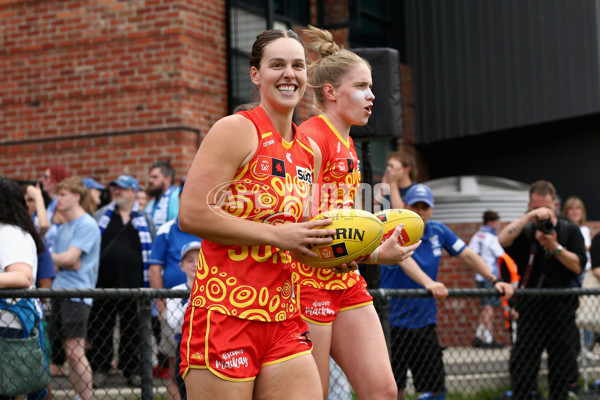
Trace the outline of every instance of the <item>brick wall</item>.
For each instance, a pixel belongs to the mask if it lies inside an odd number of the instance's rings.
[[[94,177],[105,182],[122,173],[134,174],[144,185],[150,163],[169,158],[176,168],[178,181],[187,172],[201,138],[216,119],[226,113],[226,47],[224,2],[202,0],[90,1],[5,1],[0,5],[2,45],[0,49],[0,174],[21,179],[38,179],[46,166],[57,163],[64,164],[75,174]]]

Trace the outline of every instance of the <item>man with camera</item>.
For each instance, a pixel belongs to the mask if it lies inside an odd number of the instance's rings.
[[[517,338],[512,349],[510,361],[510,374],[514,400],[542,398],[537,383],[542,354],[545,349],[548,355],[548,380],[551,400],[567,400],[570,384],[577,380],[572,377],[577,371],[577,361],[579,332],[575,324],[575,314],[579,299],[575,296],[516,296],[515,308],[518,314]],[[520,218],[510,223],[499,232],[498,239],[509,255],[516,261],[521,278],[518,288],[569,288],[574,278],[581,273],[586,261],[585,243],[578,226],[567,220],[557,218],[558,202],[554,186],[548,181],[541,180],[533,183],[529,191],[529,211]]]

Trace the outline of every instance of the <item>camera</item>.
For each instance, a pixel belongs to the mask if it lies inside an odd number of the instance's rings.
[[[551,220],[552,219],[545,219],[543,220],[539,220],[537,223],[537,230],[541,231],[545,234],[551,234],[552,232],[555,228]]]

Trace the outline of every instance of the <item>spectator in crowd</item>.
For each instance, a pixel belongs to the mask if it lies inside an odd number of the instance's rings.
[[[398,388],[398,398],[403,400],[408,369],[412,372],[415,388],[423,398],[440,400],[446,399],[445,376],[442,353],[436,329],[437,319],[436,298],[404,298],[390,300],[392,364]],[[394,265],[382,265],[380,288],[409,289],[422,289],[423,286],[411,279],[404,270],[405,264],[416,263],[433,281],[437,281],[439,267],[443,248],[452,256],[458,256],[476,272],[482,275],[494,288],[508,299],[515,292],[511,285],[500,280],[490,269],[488,265],[444,224],[431,219],[434,207],[434,199],[430,188],[423,184],[415,184],[406,194],[403,207],[420,215],[425,224],[421,245],[416,249],[412,257],[400,262],[401,269]]]
[[[29,288],[35,287],[35,278],[37,274],[38,260],[38,255],[42,253],[44,246],[40,237],[35,227],[23,195],[23,190],[16,182],[0,176],[0,289]],[[14,337],[21,332],[22,325],[12,317],[3,319],[4,313],[0,311],[0,334],[4,337]],[[29,399],[44,399],[47,394],[47,388],[37,392],[28,394]],[[4,400],[10,397],[0,396]],[[3,364],[0,368],[7,368]]]
[[[41,237],[43,229],[49,227],[49,223],[46,214],[46,210],[44,206],[42,193],[40,188],[31,184],[23,185],[24,197],[28,210],[28,212],[32,219],[33,220],[38,220],[39,226],[35,226],[37,231]],[[55,275],[55,270],[51,255],[47,248],[44,245],[44,248],[38,256],[38,269],[35,279],[37,288],[50,288]],[[36,214],[38,218],[35,218]]]
[[[145,210],[150,213],[158,230],[164,223],[173,219],[177,216],[179,207],[179,189],[174,185],[175,179],[175,171],[168,160],[166,161],[160,161],[152,164],[149,177],[149,187],[147,191],[148,195],[151,199],[146,206]]]
[[[179,349],[181,341],[181,334],[185,311],[189,303],[189,297],[184,299],[178,298],[167,298],[165,311],[160,316],[167,321],[169,331],[168,335],[174,338],[175,343],[174,352],[169,355],[172,360],[169,367],[173,369],[172,377],[169,382],[168,395],[168,399],[178,399],[173,393],[179,393],[179,399],[186,400],[186,395],[184,382],[178,372],[178,366],[181,361]],[[178,290],[191,290],[197,268],[199,252],[201,245],[201,241],[192,241],[185,244],[182,248],[180,254],[180,267],[186,276],[186,282],[175,286],[171,289]]]
[[[491,211],[485,211],[483,214],[483,224],[471,239],[468,246],[483,259],[495,276],[500,276],[498,268],[498,258],[502,256],[505,252],[498,240],[496,232],[500,226],[500,218],[497,212]],[[473,344],[474,347],[490,348],[501,348],[503,345],[495,341],[493,335],[493,321],[494,307],[500,307],[500,299],[497,297],[481,297],[480,300],[483,307],[479,317],[479,322],[477,327]],[[475,277],[477,287],[481,289],[487,289],[492,288],[491,283],[486,280],[487,279],[476,272]]]
[[[403,200],[410,188],[416,184],[416,164],[413,155],[402,151],[397,151],[388,155],[387,160],[386,169],[381,183],[389,185],[389,193],[381,192],[375,199],[386,199],[391,209],[398,209],[403,207]],[[386,190],[386,186],[382,184],[382,190]]]
[[[24,198],[27,206],[28,212],[34,222],[36,231],[42,236],[42,232],[47,230],[50,224],[47,218],[42,192],[38,185],[26,184],[22,186]],[[38,262],[37,271],[35,278],[35,287],[40,288],[50,288],[55,275],[55,270],[51,255],[45,245],[42,251],[37,257]],[[41,311],[42,323],[44,330],[44,347],[46,358],[51,360],[51,345],[48,335],[47,322],[44,308],[46,304],[45,299],[35,299],[39,308]],[[59,367],[50,363],[55,372]],[[48,384],[48,396],[51,396],[51,388]]]
[[[28,211],[31,216],[35,226],[36,230],[41,237],[43,237],[50,227],[50,223],[48,218],[44,201],[42,191],[38,184],[34,185],[30,184],[25,184],[23,187],[25,194],[25,199],[28,209]]]
[[[0,176],[0,288],[34,288],[37,269],[37,255],[41,253],[44,247],[39,235],[36,230],[24,199],[22,188],[14,181]]]
[[[50,225],[47,216],[43,198],[42,192],[38,185],[26,184],[22,186],[24,198],[28,209],[28,212],[31,217],[37,232],[43,237],[43,232],[46,232]],[[35,278],[35,286],[38,288],[50,288],[55,275],[55,270],[51,255],[47,247],[44,246],[42,252],[38,254],[38,261],[37,272]],[[44,335],[46,343],[45,348],[47,359],[51,359],[51,345],[49,340],[44,308],[47,304],[43,299],[39,299],[38,305],[42,311],[42,322],[44,329]],[[57,373],[61,368],[51,363],[50,366],[51,372]],[[47,389],[50,390],[50,385]]]
[[[106,186],[100,184],[92,178],[87,177],[82,180],[86,186],[88,190],[89,197],[91,200],[90,210],[91,214],[94,214],[102,202],[101,197],[102,191],[106,189]]]
[[[591,264],[592,266],[590,271],[596,278],[600,280],[600,234],[595,234],[591,242],[590,249]]]
[[[96,288],[138,288],[144,286],[144,276],[147,270],[150,250],[155,233],[154,223],[149,215],[141,209],[136,201],[136,194],[139,189],[139,185],[136,179],[128,175],[122,175],[109,183],[112,193],[112,202],[97,211],[94,217],[98,223],[102,235],[99,273]],[[118,368],[122,370],[127,382],[132,386],[137,387],[141,385],[139,366],[139,317],[135,299],[96,299],[93,304],[90,330],[94,335],[91,339],[91,349],[88,353],[96,382],[100,385],[104,382],[110,370],[113,353],[113,333],[118,317],[119,325]]]
[[[57,200],[56,209],[64,214],[66,221],[57,231],[52,257],[57,273],[52,285],[52,289],[87,289],[96,288],[100,246],[100,231],[96,222],[82,207],[82,202],[88,191],[79,177],[70,177],[57,184]],[[90,400],[92,393],[92,372],[85,351],[88,322],[93,299],[69,298],[71,299],[52,299],[52,310],[49,320],[50,339],[58,338],[62,341],[64,352],[70,368],[69,378],[77,396],[84,400]]]
[[[201,241],[198,237],[180,230],[178,217],[165,223],[158,231],[156,238],[153,243],[149,263],[150,263],[149,272],[150,286],[155,289],[171,288],[186,282],[186,276],[180,266],[181,250],[184,245],[192,241]],[[158,316],[164,314],[165,304],[165,299],[155,299],[153,303],[153,329],[158,342],[158,364],[154,368],[154,375],[158,376],[169,377],[171,369],[169,368],[167,355],[172,353],[173,341],[161,333],[163,327],[167,330],[166,321]],[[186,182],[183,178],[179,188],[179,196],[182,192]]]
[[[557,218],[558,202],[555,187],[548,181],[540,180],[531,184],[529,191],[529,211],[521,217],[505,226],[497,235],[501,244],[516,263],[521,277],[519,288],[567,288],[572,286],[572,282],[582,271],[586,263],[585,243],[578,226],[567,220]],[[548,297],[517,297],[515,307],[519,316],[517,322],[517,338],[512,348],[510,362],[510,375],[514,400],[539,398],[538,377],[542,354],[546,349],[548,357],[548,377],[550,398],[556,400],[566,400],[574,376],[564,371],[576,371],[579,337],[579,333],[574,320],[579,301],[575,295]]]
[[[50,225],[48,230],[43,237],[45,244],[49,251],[52,251],[54,240],[59,226],[66,220],[64,215],[60,211],[55,213],[57,200],[57,185],[63,180],[69,177],[71,175],[64,165],[51,165],[45,170],[41,180],[43,190],[51,200],[47,206],[46,212]]]
[[[586,223],[586,208],[581,198],[574,196],[570,196],[565,202],[563,206],[561,215],[570,220],[578,226],[583,237],[586,249],[587,262],[582,273],[575,282],[576,286],[580,287],[586,274],[591,270],[591,258],[590,254],[591,238],[590,230]],[[587,329],[582,330],[584,347],[581,350],[581,354],[591,360],[595,360],[600,359],[600,357],[592,352],[595,342],[594,331]]]
[[[136,199],[140,207],[140,208],[145,209],[146,206],[148,202],[148,196],[145,190],[142,189],[138,190],[138,191],[136,195]]]

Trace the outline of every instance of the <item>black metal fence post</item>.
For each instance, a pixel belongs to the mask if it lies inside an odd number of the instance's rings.
[[[152,364],[152,328],[151,313],[152,309],[151,304],[151,298],[148,296],[143,296],[139,299],[140,321],[140,363],[141,385],[141,398],[144,400],[153,400]]]

